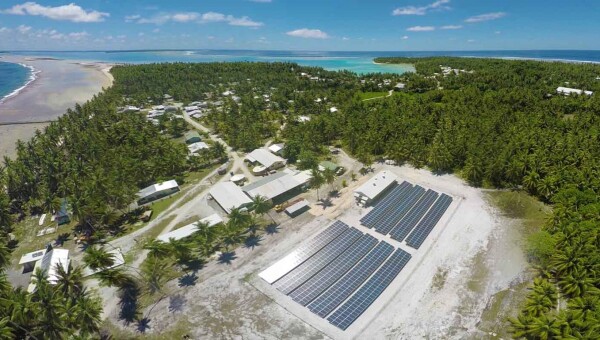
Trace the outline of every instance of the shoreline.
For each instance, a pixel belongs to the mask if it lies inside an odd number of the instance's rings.
[[[10,93],[1,98],[0,99],[0,105],[1,105],[7,100],[18,95],[21,91],[25,89],[35,81],[38,79],[38,74],[42,72],[41,71],[30,65],[29,65],[22,63],[15,63],[7,61],[0,60],[0,62],[4,62],[13,64],[17,64],[29,69],[30,74],[28,79],[27,82],[20,87],[14,90]]]
[[[65,113],[67,109],[72,108],[77,104],[82,104],[112,85],[114,79],[110,73],[111,63],[43,58],[13,55],[1,55],[0,61],[23,65],[33,71],[31,76],[27,83],[11,93],[0,101],[0,123],[30,123],[21,125],[0,125],[0,156],[14,157],[17,140],[27,141],[35,135],[36,130],[42,129]]]

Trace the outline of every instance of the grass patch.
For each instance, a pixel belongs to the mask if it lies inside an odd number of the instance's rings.
[[[524,233],[530,234],[539,230],[550,216],[551,212],[551,208],[524,192],[520,191],[493,191],[487,193],[489,199],[493,205],[500,209],[503,215],[509,218],[518,219],[522,220],[522,224],[525,228]]]
[[[432,290],[434,291],[438,291],[444,287],[447,278],[448,272],[448,270],[444,268],[438,267],[437,271],[432,280]]]
[[[467,284],[467,288],[472,291],[478,293],[482,293],[485,288],[485,282],[488,275],[489,271],[485,263],[485,252],[480,252],[474,257],[473,262],[471,266],[471,275]]]
[[[378,98],[379,97],[384,97],[388,95],[388,92],[382,92],[384,91],[380,92],[360,92],[358,93],[360,97],[362,100]]]
[[[481,331],[488,333],[496,333],[496,338],[511,338],[511,334],[509,333],[506,320],[517,315],[522,301],[524,300],[527,295],[530,284],[527,281],[516,285],[508,289],[499,292],[492,296],[481,316],[481,320],[478,327]]]

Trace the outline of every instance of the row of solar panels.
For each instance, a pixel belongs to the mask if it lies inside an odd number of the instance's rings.
[[[369,307],[394,279],[410,259],[411,255],[400,249],[394,251],[394,247],[385,242],[380,242],[375,238],[337,220],[331,226],[307,243],[258,275],[303,306],[307,306],[310,310],[339,328],[345,330]]]
[[[406,239],[407,244],[415,249],[419,248],[441,218],[452,202],[452,198],[444,193],[440,195],[432,190],[426,190],[418,185],[414,186],[405,181],[393,187],[384,198],[379,201],[369,213],[360,220],[362,224],[384,235],[389,235],[394,239],[400,242]]]

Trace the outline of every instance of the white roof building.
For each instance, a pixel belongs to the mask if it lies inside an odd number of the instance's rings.
[[[36,272],[38,268],[43,272],[49,283],[53,285],[58,282],[58,266],[60,266],[66,271],[68,271],[69,261],[69,250],[65,249],[60,249],[56,248],[51,250],[44,255],[41,260],[36,263],[34,271],[35,270]],[[33,292],[36,286],[33,282],[29,285],[28,290],[29,292]]]
[[[575,94],[579,95],[583,94],[587,95],[591,95],[594,93],[591,91],[584,91],[580,89],[569,88],[565,87],[558,87],[556,91],[560,94],[567,95]]]
[[[198,142],[187,145],[187,149],[188,148],[190,154],[194,154],[202,150],[206,150],[210,148],[209,147],[205,142]]]
[[[198,110],[200,108],[196,105],[189,105],[191,106],[187,106],[183,109],[187,112]]]
[[[280,195],[307,183],[302,181],[302,177],[296,177],[297,175],[284,172],[280,172],[275,174],[268,176],[247,185],[242,188],[242,190],[252,197],[261,196],[268,199],[272,199]]]
[[[165,110],[165,106],[163,105],[157,105],[152,107],[154,111],[155,110],[161,111]]]
[[[210,190],[210,194],[214,200],[218,203],[225,212],[229,214],[233,208],[243,208],[251,204],[252,200],[246,195],[242,189],[232,182],[221,182],[214,185]]]
[[[138,194],[139,197],[146,197],[158,192],[167,190],[175,188],[179,187],[178,186],[177,182],[174,180],[171,180],[160,183],[157,183],[147,187],[139,191]]]
[[[285,160],[282,158],[270,152],[265,149],[255,149],[250,153],[246,156],[246,160],[250,161],[252,163],[259,163],[263,166],[268,169],[272,169],[281,167],[285,165]]]
[[[310,121],[312,119],[308,116],[298,116],[297,121],[302,123]]]
[[[223,223],[223,219],[217,214],[213,214],[196,222],[188,225],[187,225],[172,231],[158,236],[157,240],[164,242],[170,242],[171,239],[178,240],[182,239],[189,236],[198,231],[198,223],[203,224],[207,224],[210,228],[220,223]]]
[[[396,183],[397,179],[396,175],[388,171],[381,171],[358,188],[354,190],[354,195],[357,200],[358,204],[365,206],[374,200],[384,191],[392,184]]]
[[[46,249],[42,249],[40,250],[34,251],[23,255],[20,259],[19,264],[20,265],[40,260],[46,253]]]
[[[334,113],[338,112],[338,111],[337,107],[332,107],[329,109],[330,113]]]
[[[268,147],[269,151],[270,151],[275,154],[281,154],[279,153],[283,150],[284,144],[280,143],[281,144],[273,144]]]

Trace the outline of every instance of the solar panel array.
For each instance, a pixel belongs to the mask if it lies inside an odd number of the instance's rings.
[[[266,281],[298,303],[342,330],[346,330],[351,324],[363,314],[394,280],[411,258],[410,254],[370,235],[351,227],[340,221],[336,221],[324,231],[258,275]],[[362,224],[384,235],[389,235],[394,239],[401,242],[405,239],[407,245],[416,249],[420,247],[452,203],[452,197],[403,182],[393,187],[377,204],[373,209],[360,220]]]
[[[439,194],[431,189],[426,191],[418,185],[414,186],[406,181],[395,187],[373,207],[374,208],[360,220],[363,225],[369,228],[374,228],[379,234],[388,235],[395,240],[401,242],[406,239],[407,245],[418,249],[439,221],[452,202],[452,198],[445,194]]]
[[[420,247],[429,234],[437,224],[452,202],[452,198],[446,194],[442,194],[429,211],[421,221],[407,238],[406,241],[408,245],[416,249]]]
[[[273,270],[267,269],[268,275],[261,275],[265,280],[300,304],[319,316],[328,319],[331,323],[344,330],[369,307],[396,276],[410,258],[409,254],[401,250],[397,250],[391,245],[367,234],[338,221],[316,237],[335,237],[317,251],[273,282],[266,280],[276,276],[272,273],[281,273],[281,269]],[[292,253],[308,254],[307,248],[314,247],[314,239]],[[279,260],[274,266],[282,267]],[[368,294],[372,288],[374,293]],[[337,320],[343,320],[339,325]],[[293,259],[300,258],[294,255]]]
[[[273,283],[315,254],[330,242],[349,228],[346,224],[340,221],[335,221],[332,225],[304,245],[298,248],[260,274],[259,275],[269,283]]]
[[[394,253],[376,273],[349,299],[328,318],[328,321],[339,328],[345,330],[371,305],[388,286],[401,271],[411,258],[410,254],[401,249],[397,249]]]

